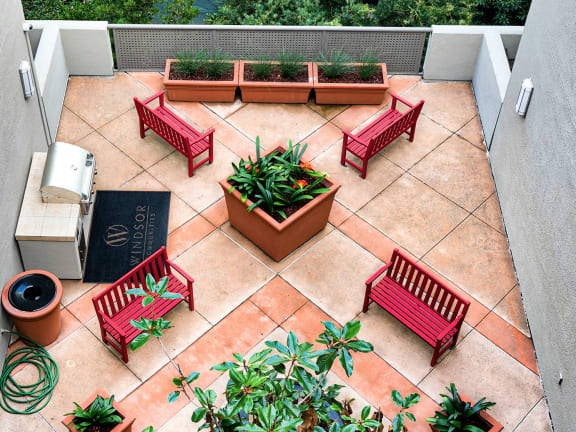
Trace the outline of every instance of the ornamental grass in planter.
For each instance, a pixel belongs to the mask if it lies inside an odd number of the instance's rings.
[[[275,62],[266,57],[260,57],[252,61],[240,61],[239,72],[239,84],[243,102],[280,103],[307,103],[311,89],[313,88],[312,63],[306,62],[300,54],[283,52]]]
[[[183,52],[178,54],[176,59],[167,59],[166,64],[163,83],[167,91],[168,99],[176,101],[233,102],[238,84],[238,62],[218,50],[211,52],[203,50],[196,52]]]
[[[430,425],[433,432],[498,432],[502,430],[503,426],[485,412],[496,403],[492,402],[486,402],[484,397],[475,403],[465,396],[459,394],[454,384],[452,382],[449,387],[446,387],[450,394],[441,394],[442,400],[441,406],[443,411],[436,411],[434,417],[426,418],[426,420]]]
[[[275,260],[279,261],[320,231],[326,226],[336,191],[341,186],[328,178],[326,173],[314,170],[311,165],[301,159],[307,146],[294,145],[290,143],[288,149],[278,145],[261,157],[259,139],[256,139],[256,161],[241,159],[238,164],[232,164],[235,173],[219,182],[224,192],[230,223],[234,227]]]
[[[114,401],[114,396],[110,396],[106,391],[99,389],[86,400],[82,404],[74,403],[75,409],[71,412],[64,415],[68,416],[61,422],[67,427],[69,431],[92,432],[131,432],[134,418],[126,414],[119,404]]]
[[[319,61],[313,64],[313,78],[317,104],[381,104],[389,87],[387,74],[386,63],[377,63],[377,59],[372,53],[364,53],[359,63],[351,63],[349,56],[342,51],[336,50],[331,52],[329,59],[321,55]]]

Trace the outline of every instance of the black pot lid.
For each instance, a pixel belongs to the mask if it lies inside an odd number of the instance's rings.
[[[27,312],[32,312],[41,310],[45,308],[55,299],[57,290],[55,282],[47,276],[42,274],[27,274],[17,279],[9,288],[8,297],[11,305],[16,309]]]

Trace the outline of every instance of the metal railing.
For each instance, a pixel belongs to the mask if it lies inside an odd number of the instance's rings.
[[[157,25],[111,24],[107,27],[112,30],[117,67],[120,70],[163,70],[166,58],[174,58],[177,53],[189,50],[213,50],[218,49],[239,59],[249,59],[263,54],[274,58],[283,51],[300,53],[309,61],[316,60],[320,54],[329,55],[332,50],[339,49],[344,51],[354,60],[359,60],[363,53],[370,51],[381,61],[386,62],[388,71],[392,73],[420,74],[426,36],[432,32],[431,28],[354,27],[294,26],[234,26],[212,25]]]

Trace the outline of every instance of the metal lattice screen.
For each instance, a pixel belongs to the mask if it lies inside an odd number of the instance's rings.
[[[340,49],[344,51],[354,60],[359,60],[362,54],[368,50],[374,53],[380,61],[386,61],[388,72],[414,74],[419,73],[426,35],[431,31],[426,28],[358,28],[300,27],[206,26],[128,25],[109,25],[113,32],[117,66],[119,70],[163,70],[166,58],[173,58],[181,51],[206,49],[211,50],[220,49],[238,59],[248,59],[264,54],[273,59],[283,51],[301,53],[309,61],[316,60],[320,53],[328,56],[333,49]]]

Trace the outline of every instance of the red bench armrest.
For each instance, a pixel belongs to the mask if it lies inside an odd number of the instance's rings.
[[[368,145],[370,144],[352,134],[345,130],[342,130],[343,134],[355,141],[360,143],[366,147],[370,146]]]
[[[366,281],[366,285],[371,285],[374,281],[374,280],[380,276],[391,266],[392,262],[390,262],[378,270],[371,278]]]
[[[462,314],[461,314],[442,332],[436,337],[437,341],[441,341],[445,338],[452,332],[460,327],[464,319],[464,315]]]
[[[159,98],[159,100],[160,106],[164,106],[164,98],[165,90],[163,90],[159,92],[144,100],[142,103],[146,105],[152,101],[157,98]]]
[[[201,135],[199,135],[196,139],[192,140],[191,138],[190,142],[191,144],[194,143],[198,142],[208,137],[215,132],[214,128],[212,128],[203,134]]]
[[[188,275],[185,271],[171,261],[170,260],[166,260],[166,263],[174,270],[183,276],[187,281],[192,283],[194,282],[193,278]]]
[[[392,98],[393,98],[392,105],[392,109],[395,109],[396,105],[396,102],[399,101],[405,105],[413,109],[414,105],[403,98],[394,94],[391,94]]]
[[[126,333],[121,329],[117,325],[112,319],[100,311],[98,311],[98,313],[104,322],[112,327],[113,330],[117,332],[120,337],[125,337]]]

